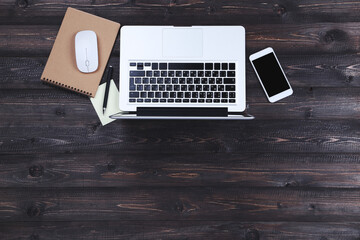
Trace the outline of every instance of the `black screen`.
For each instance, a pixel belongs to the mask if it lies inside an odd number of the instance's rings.
[[[277,61],[274,54],[273,53],[269,53],[269,54],[263,56],[253,61],[253,63],[260,78],[266,90],[267,94],[271,97],[288,89],[290,89],[290,87],[287,82]]]

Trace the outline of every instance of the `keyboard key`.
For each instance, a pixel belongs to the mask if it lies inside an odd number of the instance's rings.
[[[140,98],[146,98],[147,96],[146,97],[147,93],[145,92],[141,92],[140,96],[142,97]]]
[[[235,78],[224,78],[224,84],[235,84]]]
[[[149,82],[149,78],[143,78],[142,84],[143,83],[144,84],[148,84]]]
[[[151,88],[152,91],[158,91],[158,85],[152,85]]]
[[[169,71],[168,74],[169,77],[174,77],[175,76],[175,72],[173,71]]]
[[[203,99],[198,99],[199,104],[200,103],[204,103],[206,101]]]
[[[143,67],[143,63],[137,63],[137,70],[143,70],[144,66]]]
[[[209,84],[215,84],[215,78],[209,78],[208,81],[209,79]]]
[[[211,71],[205,71],[205,77],[211,77]]]
[[[199,97],[201,98],[205,98],[206,97],[206,93],[204,92],[200,92]]]
[[[235,77],[235,71],[227,71],[227,77]]]
[[[156,84],[156,78],[150,78],[150,83],[152,84]]]
[[[156,92],[155,94],[155,98],[161,98],[161,92]]]
[[[220,71],[220,77],[226,77],[226,71]]]
[[[207,92],[207,93],[206,97],[209,98],[213,98],[213,93],[211,92]]]
[[[188,91],[194,91],[195,90],[195,86],[193,85],[188,85]]]
[[[187,84],[193,84],[193,78],[187,78],[186,81]]]
[[[131,62],[130,65],[131,66],[133,67],[137,65],[136,64],[135,62]]]
[[[214,98],[220,98],[220,93],[219,92],[215,92],[214,94]]]
[[[146,91],[150,91],[151,90],[151,86],[147,84],[148,85],[144,85],[144,90]]]
[[[222,63],[222,70],[228,70],[228,64],[226,63]]]
[[[164,79],[162,78],[157,78],[157,84],[163,84],[164,83]]]
[[[231,99],[230,98],[229,103],[235,103],[235,99]]]
[[[220,78],[216,78],[216,84],[222,84],[222,79]]]
[[[212,103],[212,99],[206,99],[206,103]]]
[[[193,103],[196,103],[197,101],[197,99],[191,99],[192,104]]]
[[[137,102],[143,102],[143,99],[137,99]]]
[[[154,71],[153,74],[154,77],[160,77],[160,71]]]
[[[145,99],[146,104],[147,103],[151,102],[151,99]]]
[[[196,85],[196,91],[202,91],[202,85]]]
[[[177,69],[183,70],[181,69],[196,70],[200,70],[204,69],[204,63],[169,63],[169,69],[174,70],[179,70]]]
[[[196,76],[200,77],[204,77],[204,72],[202,71],[198,71],[198,75]]]
[[[222,92],[221,95],[222,98],[228,98],[228,93],[226,92]]]
[[[220,70],[220,63],[215,63],[214,66],[215,71],[216,70]]]
[[[229,94],[229,98],[235,98],[235,92],[230,92]]]
[[[190,77],[196,77],[196,71],[190,71]]]
[[[166,85],[166,91],[172,91],[173,88],[172,85]]]
[[[132,91],[133,91],[137,88],[135,86],[135,82],[134,78],[130,78],[129,90]]]
[[[152,77],[152,71],[146,71],[146,76],[148,77]]]
[[[159,91],[165,91],[165,85],[159,85]]]
[[[178,84],[178,78],[172,78],[172,84]]]
[[[162,103],[166,102],[166,99],[160,99],[161,104]]]
[[[224,91],[224,85],[218,85],[218,91]]]
[[[194,84],[200,84],[200,78],[194,78]]]
[[[210,91],[217,91],[217,86],[215,85],[211,85],[210,89],[212,90]]]
[[[161,71],[161,77],[167,77],[167,71]]]
[[[155,96],[154,92],[148,92],[148,98],[154,98],[154,94]]]
[[[209,85],[203,85],[203,91],[209,91]]]
[[[144,77],[145,75],[145,71],[130,71],[130,76],[135,76]]]
[[[143,85],[137,85],[137,91],[142,91],[143,89]]]
[[[167,68],[167,63],[160,63],[159,65],[159,69],[162,70],[166,70]]]
[[[184,97],[184,93],[182,92],[178,92],[177,94],[177,98],[183,98]]]
[[[152,63],[152,70],[158,70],[158,63]]]
[[[181,85],[181,91],[187,91],[187,85]]]
[[[189,103],[189,99],[183,99],[184,104],[185,103]]]
[[[213,71],[212,73],[212,77],[218,77],[219,75],[219,71]]]
[[[147,62],[146,64],[145,62],[145,66],[151,66],[151,63]]]
[[[176,104],[177,103],[181,103],[181,99],[175,99]]]
[[[208,83],[208,79],[206,78],[202,78],[201,80],[201,84],[207,84]]]
[[[170,92],[170,98],[176,98],[176,93],[174,92]]]
[[[137,84],[141,84],[142,83],[141,78],[135,78],[135,83]]]
[[[229,63],[229,70],[235,70],[235,63]]]
[[[174,99],[168,99],[167,102],[172,103],[174,102]]]
[[[193,97],[191,98],[198,98],[198,92],[192,92],[191,96]]]
[[[180,78],[179,81],[180,84],[185,84],[185,78]]]
[[[133,102],[132,103],[137,101],[135,100],[137,99],[129,99],[129,102]]]
[[[152,102],[159,102],[159,99],[152,99]]]
[[[176,77],[182,77],[182,71],[176,71]]]
[[[213,70],[213,63],[205,63],[205,69],[208,70]]]
[[[214,103],[220,103],[220,99],[214,99]]]
[[[185,98],[191,98],[191,93],[189,92],[185,92],[185,96],[184,94]]]
[[[180,91],[180,85],[174,85],[174,91]]]
[[[169,92],[163,92],[162,96],[163,94],[163,98],[169,98]]]
[[[171,78],[165,78],[165,84],[171,84]]]
[[[221,99],[222,104],[223,103],[227,103],[229,101],[226,99]]]
[[[235,91],[235,85],[226,85],[225,89],[227,90],[225,91]]]
[[[183,77],[189,77],[189,71],[183,71]]]

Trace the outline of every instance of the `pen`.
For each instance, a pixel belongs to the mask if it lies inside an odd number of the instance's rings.
[[[110,82],[113,76],[113,67],[111,66],[109,66],[108,73],[107,72],[106,86],[104,98],[103,105],[103,114],[104,114],[107,107],[108,96],[109,92]]]

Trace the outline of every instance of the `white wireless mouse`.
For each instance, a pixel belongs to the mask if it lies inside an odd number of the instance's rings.
[[[98,54],[97,37],[95,32],[90,30],[85,30],[77,33],[75,37],[75,51],[77,68],[78,68],[80,72],[87,73],[91,73],[97,70],[98,66]]]

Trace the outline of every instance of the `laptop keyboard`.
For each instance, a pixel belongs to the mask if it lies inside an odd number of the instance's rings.
[[[228,62],[214,63],[176,63],[172,62],[168,63],[158,62],[130,62],[129,81],[129,102],[132,103],[224,103],[236,103],[235,82],[235,63]]]

